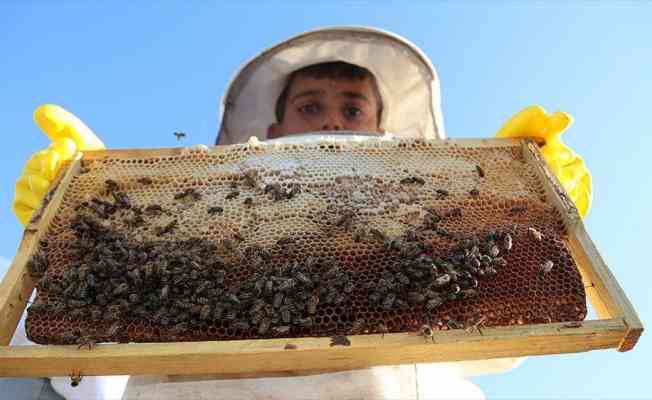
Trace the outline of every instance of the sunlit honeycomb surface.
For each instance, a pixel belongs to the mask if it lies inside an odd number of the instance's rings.
[[[451,141],[445,143],[406,140],[360,144],[267,145],[251,144],[181,152],[174,156],[118,156],[84,161],[82,170],[71,182],[40,246],[47,251],[49,266],[45,275],[55,282],[61,282],[70,263],[72,247],[76,239],[70,226],[80,204],[94,197],[105,198],[105,180],[115,180],[134,206],[160,205],[164,212],[158,216],[143,215],[146,222],[136,229],[125,222],[129,212],[117,210],[105,222],[135,242],[201,238],[215,243],[227,265],[225,282],[234,293],[253,272],[251,259],[242,256],[248,247],[256,245],[269,250],[273,258],[264,264],[265,269],[295,261],[302,262],[309,256],[336,260],[355,282],[355,289],[344,305],[318,305],[312,327],[294,327],[288,332],[259,334],[256,328],[233,329],[230,322],[222,319],[207,321],[180,334],[150,318],[124,319],[118,333],[101,341],[144,342],[220,340],[272,337],[327,336],[352,333],[352,323],[362,319],[368,322],[361,333],[377,333],[383,324],[388,332],[414,331],[427,321],[435,328],[448,329],[450,320],[463,323],[484,315],[484,327],[582,320],[586,315],[585,291],[580,276],[565,241],[566,235],[560,214],[545,198],[543,183],[536,175],[534,167],[525,162],[520,146],[475,147]],[[461,207],[462,215],[443,219],[439,225],[455,237],[447,238],[428,230],[419,230],[418,239],[432,245],[432,257],[446,257],[459,239],[498,229],[514,229],[512,250],[500,254],[508,262],[493,279],[480,280],[475,297],[447,302],[428,314],[420,306],[390,311],[369,301],[370,292],[380,276],[401,261],[399,256],[371,238],[354,242],[355,230],[375,228],[390,236],[400,236],[421,223],[428,207],[443,213]],[[50,311],[31,311],[26,322],[29,339],[42,344],[65,344],[64,334],[74,331],[101,337],[114,322],[71,317],[70,310]],[[263,189],[274,182],[287,189],[298,183],[301,192],[289,199],[276,200]],[[191,187],[202,195],[198,201],[181,201],[173,196]],[[38,302],[48,304],[58,300],[50,291],[38,286]],[[172,234],[157,236],[156,229],[175,219],[179,222]],[[350,230],[336,224],[345,210],[353,211]],[[287,236],[297,239],[289,248],[283,249],[276,242]],[[541,274],[541,265],[550,259],[555,265],[549,273]],[[252,188],[243,176],[255,170],[256,182]],[[527,232],[532,226],[544,235],[539,242]],[[423,179],[423,184],[400,183],[411,176]],[[230,251],[221,245],[225,240],[233,243]],[[207,212],[212,207],[221,207],[222,212]],[[482,178],[475,166],[480,166],[485,174]],[[469,194],[474,188],[480,193],[476,196]],[[236,190],[237,197],[225,199]],[[143,184],[143,178],[149,178],[151,183]],[[448,191],[446,197],[436,190]]]

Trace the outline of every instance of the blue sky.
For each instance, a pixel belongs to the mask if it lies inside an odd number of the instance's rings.
[[[212,2],[159,2],[150,6],[115,2],[105,6],[73,2],[13,1],[0,1],[0,120],[2,124],[2,155],[0,159],[0,257],[11,259],[21,239],[21,228],[10,210],[14,182],[29,154],[49,143],[32,122],[33,109],[45,102],[63,105],[81,118],[112,148],[177,146],[173,130],[188,132],[187,143],[213,143],[218,125],[217,106],[225,87],[237,67],[258,52],[280,40],[300,32],[327,25],[371,25],[398,33],[417,44],[432,59],[442,79],[443,113],[450,137],[491,137],[506,118],[526,105],[540,104],[551,110],[564,110],[575,116],[575,124],[563,137],[584,158],[594,176],[594,206],[586,221],[588,230],[645,324],[652,314],[650,261],[645,249],[650,237],[652,180],[650,166],[652,138],[649,120],[652,88],[652,4],[644,2],[576,2],[567,7],[563,2],[410,2],[288,2],[284,3],[244,1],[237,4]],[[622,354],[612,350],[564,356],[530,358],[514,372],[474,379],[490,398],[617,398],[652,397],[648,382],[651,348],[646,333],[634,351]]]

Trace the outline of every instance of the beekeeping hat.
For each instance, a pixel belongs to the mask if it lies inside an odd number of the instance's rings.
[[[396,137],[445,138],[440,99],[440,84],[435,70],[428,57],[413,44],[400,36],[379,29],[360,27],[332,27],[312,31],[295,36],[264,51],[244,65],[236,74],[229,85],[221,104],[221,123],[216,144],[243,143],[253,136],[262,140],[266,139],[268,126],[276,121],[275,112],[276,102],[286,83],[288,76],[294,71],[310,65],[327,62],[341,61],[367,68],[375,77],[383,103],[383,112],[379,126]]]

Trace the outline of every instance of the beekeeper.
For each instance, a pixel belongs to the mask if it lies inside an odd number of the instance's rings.
[[[252,135],[261,140],[292,141],[310,141],[309,132],[326,131],[332,134],[358,132],[357,141],[375,135],[432,139],[446,138],[441,108],[439,79],[431,62],[414,44],[394,34],[377,29],[357,27],[337,27],[316,30],[293,37],[261,53],[243,66],[229,86],[221,104],[221,122],[216,143],[222,145],[246,142]],[[230,380],[217,380],[209,376],[171,377],[128,377],[86,377],[78,387],[71,389],[68,378],[52,379],[54,388],[68,399],[103,398],[145,398],[264,398],[268,399],[345,398],[484,398],[482,391],[465,378],[474,375],[504,372],[518,365],[523,359],[510,358],[478,361],[391,366],[299,377],[278,377]],[[21,223],[26,224],[39,205],[63,162],[79,151],[102,149],[104,144],[74,115],[55,105],[44,105],[35,110],[35,122],[53,142],[49,147],[36,153],[30,158],[17,182],[13,208]],[[563,143],[560,136],[572,122],[571,116],[562,112],[548,114],[540,107],[532,105],[510,118],[496,134],[500,137],[533,137],[540,140],[542,154],[584,217],[591,203],[591,177],[581,158]]]

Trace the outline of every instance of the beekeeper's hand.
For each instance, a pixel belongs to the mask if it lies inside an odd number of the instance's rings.
[[[33,154],[26,164],[20,177],[16,182],[13,209],[20,222],[24,225],[28,223],[33,213],[39,206],[51,183],[56,176],[63,162],[74,156],[78,151],[103,149],[104,145],[101,141],[87,126],[71,113],[60,107],[49,103],[38,107],[34,113],[34,119],[39,128],[45,133],[52,142],[50,146]]]
[[[547,114],[541,106],[531,106],[522,110],[510,118],[500,129],[496,134],[497,137],[528,137],[537,138],[543,141],[541,151],[545,159],[575,204],[581,216],[585,217],[590,208],[592,200],[592,176],[579,155],[561,141],[561,134],[572,124],[573,120],[569,114],[562,112]]]

